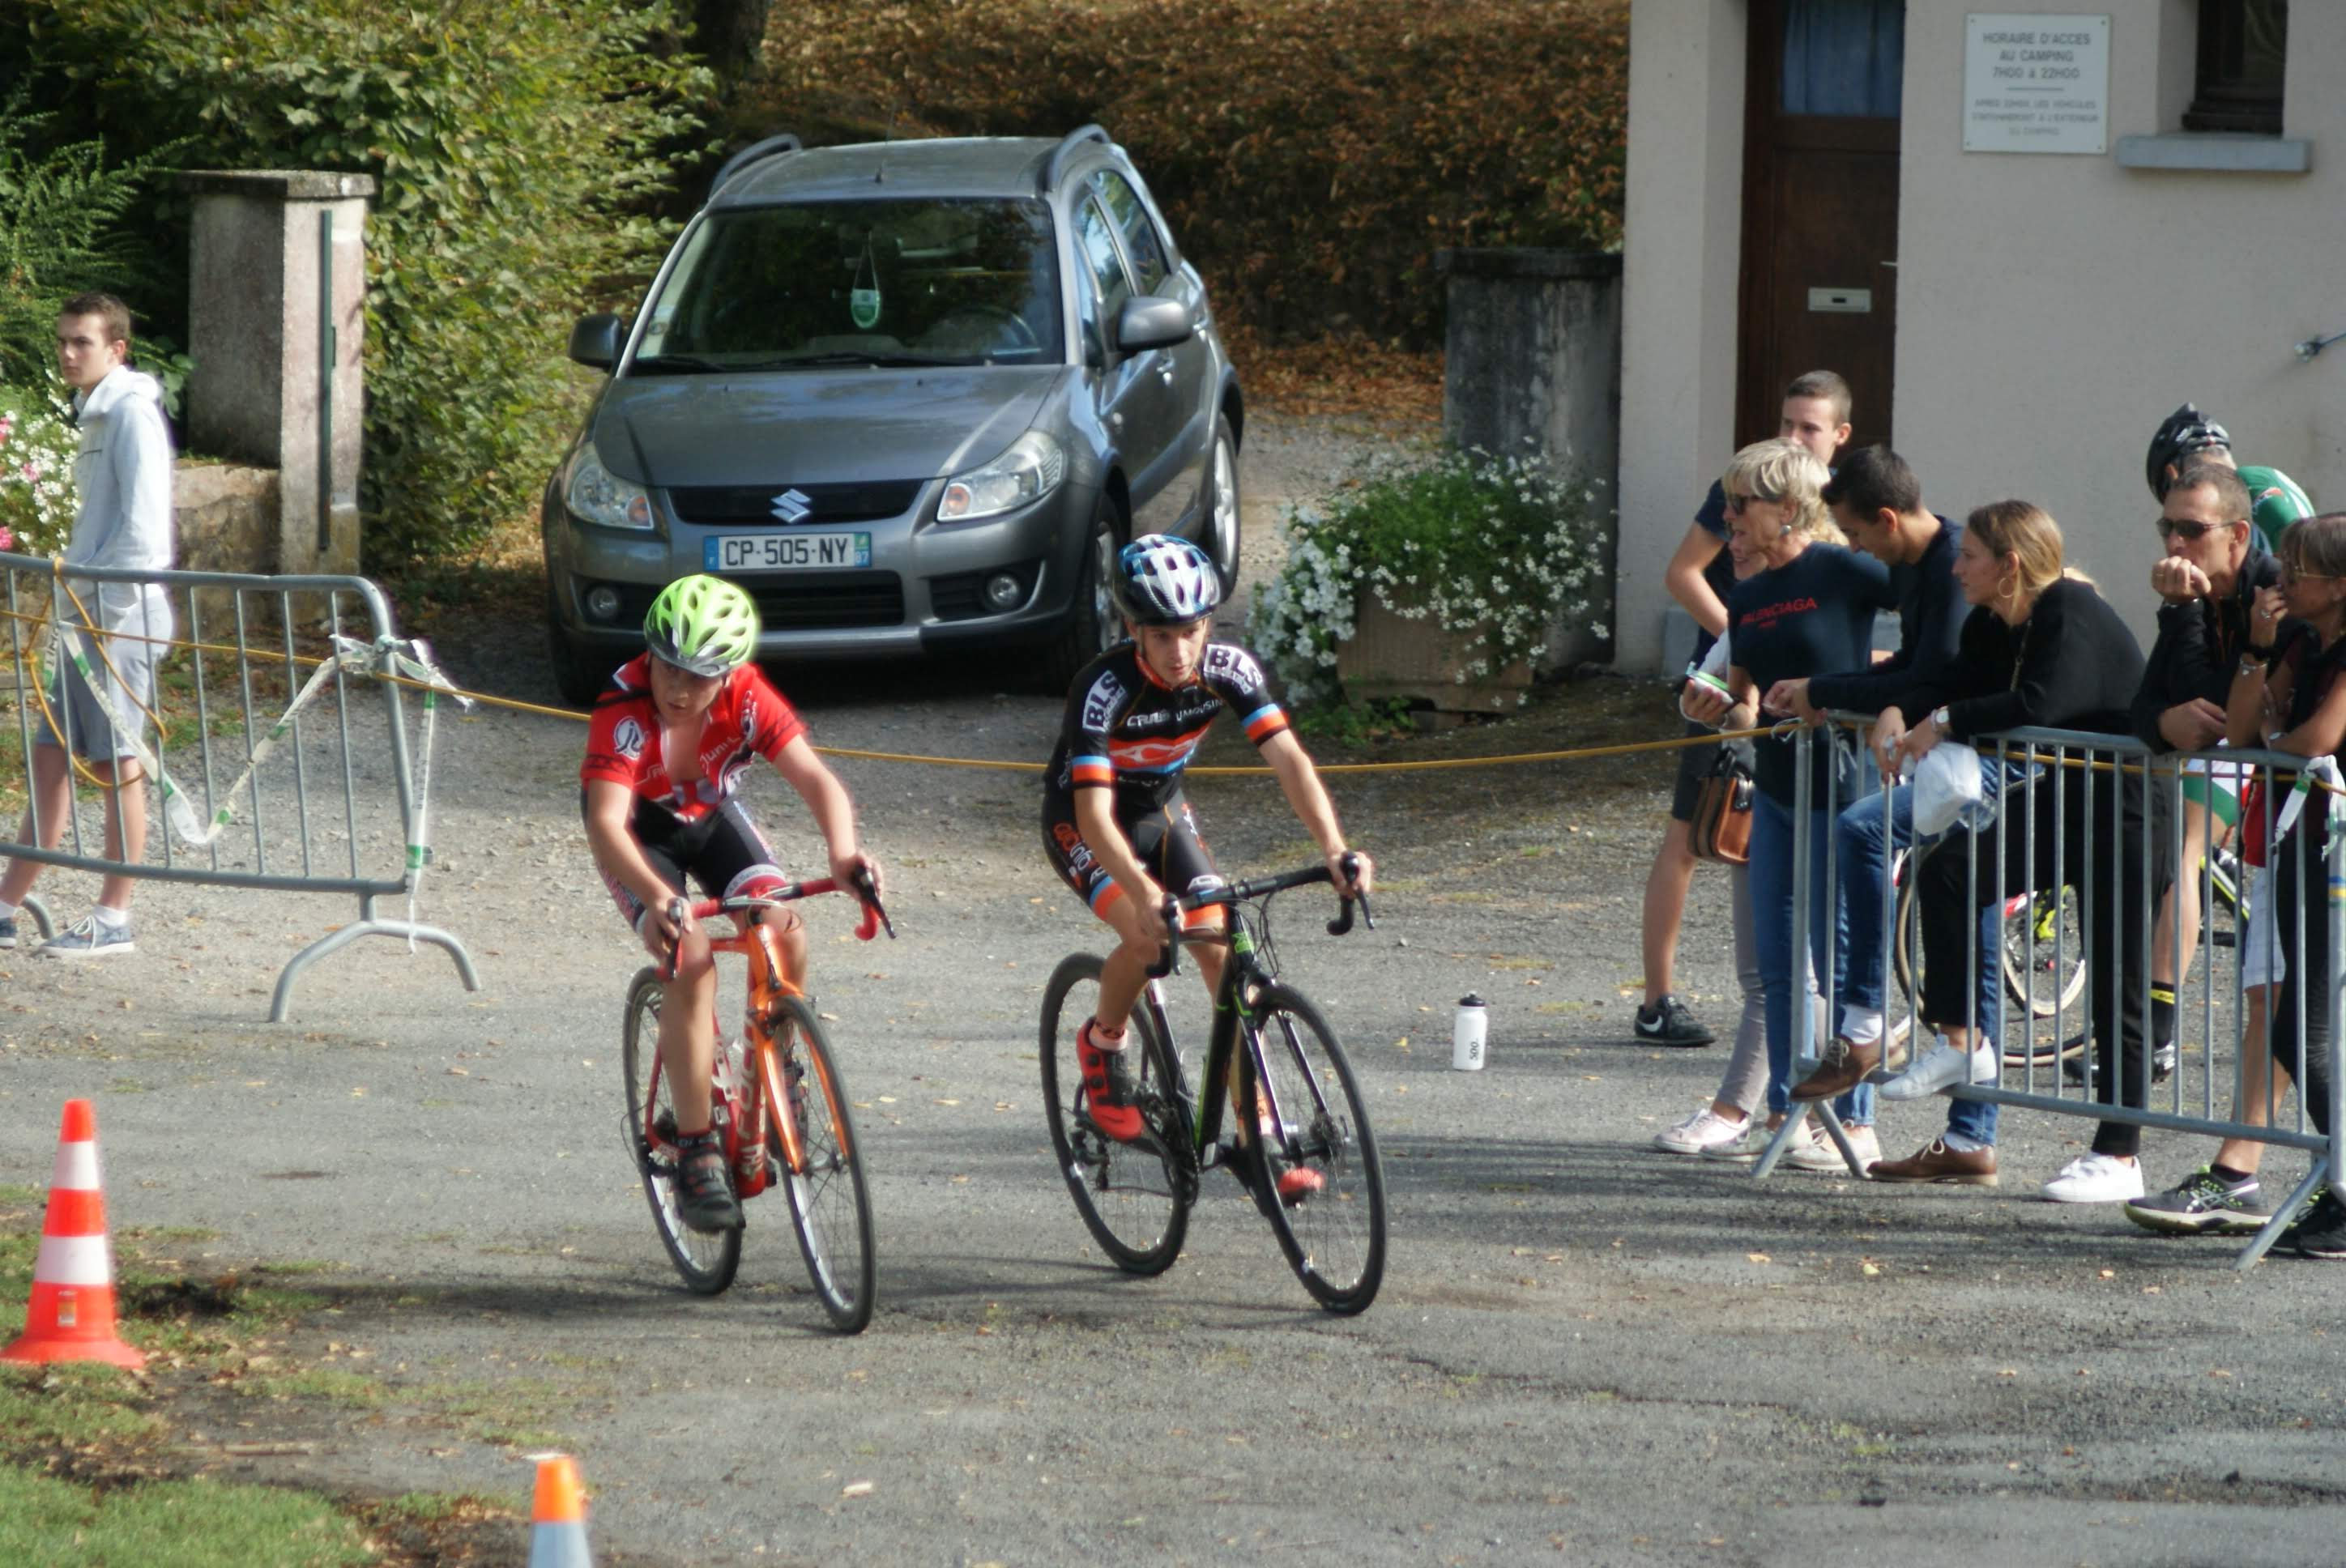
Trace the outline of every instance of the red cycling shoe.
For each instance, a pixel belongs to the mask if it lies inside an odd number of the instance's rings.
[[[1134,1103],[1137,1092],[1124,1050],[1106,1051],[1092,1043],[1096,1020],[1086,1020],[1079,1028],[1076,1041],[1079,1067],[1086,1089],[1089,1119],[1108,1137],[1120,1142],[1135,1142],[1144,1134],[1145,1123]]]

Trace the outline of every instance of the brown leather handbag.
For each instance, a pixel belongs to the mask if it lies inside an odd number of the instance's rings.
[[[1754,785],[1751,770],[1732,747],[1722,747],[1697,796],[1690,828],[1690,842],[1693,853],[1700,860],[1738,866],[1749,864]]]

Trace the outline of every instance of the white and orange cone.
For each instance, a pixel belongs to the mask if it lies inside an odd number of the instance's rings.
[[[0,1355],[0,1360],[34,1363],[89,1360],[136,1369],[145,1365],[145,1355],[117,1339],[110,1247],[106,1225],[93,1105],[87,1099],[66,1101],[49,1198],[23,1334]]]
[[[583,1518],[583,1492],[575,1461],[566,1454],[546,1454],[538,1458],[534,1498],[530,1548],[526,1568],[593,1568]]]

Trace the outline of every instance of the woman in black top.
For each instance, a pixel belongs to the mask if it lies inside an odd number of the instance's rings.
[[[2280,540],[2281,586],[2258,592],[2247,644],[2227,705],[2228,737],[2235,746],[2262,745],[2307,757],[2346,755],[2346,514],[2329,514],[2292,524]],[[2273,1011],[2270,1035],[2276,1097],[2298,1076],[2301,1104],[2318,1131],[2331,1133],[2331,899],[2323,895],[2329,819],[2339,809],[2325,791],[2311,793],[2298,825],[2270,853],[2278,860],[2274,902],[2287,980]],[[2284,1232],[2275,1250],[2293,1248],[2307,1257],[2346,1259],[2346,1208],[2338,1196],[2341,1175],[2334,1170],[2314,1210]]]
[[[2151,815],[2147,778],[2089,769],[2041,761],[2032,780],[2010,765],[1984,769],[1984,784],[2008,779],[1998,825],[1953,835],[1924,859],[1918,890],[1924,956],[1923,1017],[1960,1051],[1999,1039],[2003,898],[2023,891],[2078,888],[2086,928],[2097,1060],[2105,1082],[2122,1060],[2125,1104],[2143,1105],[2144,923],[2152,906],[2141,849]],[[1959,656],[1935,683],[1916,688],[1897,704],[1902,756],[1917,761],[1943,740],[1963,742],[2026,726],[2127,737],[2144,661],[2134,635],[2087,579],[2067,574],[2058,524],[2035,504],[2007,500],[1977,509],[1968,519],[1954,570],[1974,608],[1963,627]],[[1910,1158],[1875,1166],[1877,1180],[1994,1182],[1994,1106],[1956,1103],[1947,1135]],[[2090,1154],[2072,1162],[2045,1189],[2055,1201],[2116,1201],[2142,1195],[2137,1126],[2103,1123]]]

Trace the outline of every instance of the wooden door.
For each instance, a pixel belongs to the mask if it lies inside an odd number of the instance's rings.
[[[1736,430],[1739,445],[1777,433],[1782,388],[1792,377],[1811,370],[1832,370],[1848,381],[1854,395],[1852,445],[1892,441],[1898,199],[1904,0],[1750,0]]]

